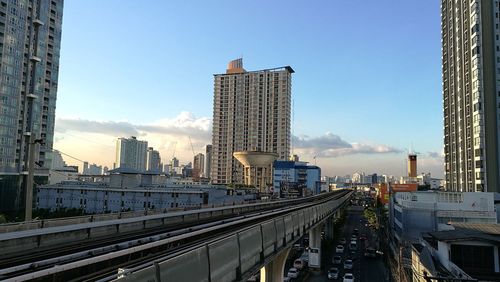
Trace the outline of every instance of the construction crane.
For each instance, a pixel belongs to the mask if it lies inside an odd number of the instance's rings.
[[[196,156],[193,145],[192,141],[190,137],[191,136],[188,136],[190,143],[193,154],[193,158],[194,157]]]

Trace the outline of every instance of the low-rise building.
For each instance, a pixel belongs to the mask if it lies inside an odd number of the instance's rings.
[[[300,189],[306,188],[310,194],[319,194],[321,190],[321,170],[318,166],[310,165],[306,162],[284,161],[276,160],[273,165],[274,172],[273,175],[273,189],[274,193],[282,194],[285,190]]]
[[[414,242],[419,240],[421,232],[430,232],[444,230],[448,229],[450,223],[464,222],[469,223],[497,223],[497,217],[494,202],[494,193],[470,192],[448,192],[426,191],[416,191],[412,192],[398,192],[392,195],[389,207],[389,220],[392,233],[397,242],[407,241]]]
[[[135,170],[127,168],[121,168],[117,170],[111,170],[108,179],[102,182],[74,181],[64,181],[53,184],[37,187],[36,194],[36,208],[54,210],[64,208],[68,209],[72,208],[81,209],[86,213],[98,213],[115,212],[131,210],[183,208],[196,208],[213,205],[232,204],[240,204],[256,199],[256,192],[249,190],[234,190],[219,186],[205,184],[185,183],[174,182],[164,176],[153,174],[139,174]]]
[[[484,281],[497,281],[500,276],[500,259],[499,255],[500,239],[500,225],[492,224],[453,223],[449,228],[453,230],[431,232],[423,234],[423,239],[418,243],[413,244],[412,251],[412,267],[413,281],[427,282],[429,278],[434,278],[433,282],[439,277],[443,281],[453,281],[453,278],[457,278]]]

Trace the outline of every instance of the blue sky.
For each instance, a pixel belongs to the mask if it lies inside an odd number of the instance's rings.
[[[245,69],[252,70],[289,65],[296,71],[293,77],[294,118],[293,134],[309,141],[306,148],[297,148],[303,159],[311,161],[313,155],[321,155],[317,160],[326,175],[343,174],[358,171],[400,174],[404,172],[404,151],[411,146],[421,154],[421,170],[441,174],[442,126],[440,44],[440,9],[437,1],[199,1],[134,1],[130,0],[82,1],[65,1],[58,95],[55,148],[94,162],[110,166],[114,159],[114,143],[119,134],[136,133],[159,150],[165,160],[175,152],[185,162],[192,160],[192,152],[186,142],[186,135],[191,135],[197,152],[209,141],[213,94],[213,74],[224,72],[228,61],[243,55]],[[378,150],[348,150],[341,154],[322,154],[328,147],[314,149],[314,141],[333,135],[350,144],[367,145]],[[162,130],[150,131],[143,126],[159,126]],[[336,139],[326,138],[334,147]]]

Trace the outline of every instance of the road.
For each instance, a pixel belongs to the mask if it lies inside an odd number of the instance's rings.
[[[344,271],[343,264],[334,266],[340,269],[339,279],[335,281],[342,281],[344,273],[352,271],[356,281],[369,282],[387,281],[386,279],[388,272],[381,258],[365,258],[364,255],[365,245],[369,244],[372,246],[376,246],[376,238],[375,231],[373,231],[362,222],[359,221],[363,219],[363,208],[354,206],[347,209],[345,224],[341,230],[341,237],[335,239],[337,245],[339,240],[343,237],[347,240],[346,249],[342,257],[342,264],[345,259],[354,258],[354,266],[353,270]],[[367,238],[366,242],[362,240],[357,240],[358,244],[357,251],[351,255],[348,245],[354,228],[359,228],[359,234],[365,234]],[[312,272],[306,281],[315,282],[329,281],[326,273]],[[328,268],[333,266],[331,259],[336,254],[332,253],[328,256],[330,259]]]

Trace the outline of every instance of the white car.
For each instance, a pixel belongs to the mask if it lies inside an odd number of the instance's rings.
[[[342,245],[337,245],[336,249],[336,253],[343,253],[344,251],[344,246]]]
[[[296,259],[293,264],[294,265],[292,266],[298,270],[302,270],[304,265],[303,261],[300,259]]]
[[[287,274],[288,277],[291,278],[297,278],[298,276],[299,271],[295,268],[290,268]]]
[[[344,269],[352,269],[353,267],[353,261],[349,259],[348,259],[344,261]]]
[[[328,279],[338,279],[339,273],[339,272],[338,268],[332,267],[334,268],[330,268],[328,272]]]
[[[345,273],[344,277],[343,278],[343,282],[354,282],[354,277],[352,273]]]

